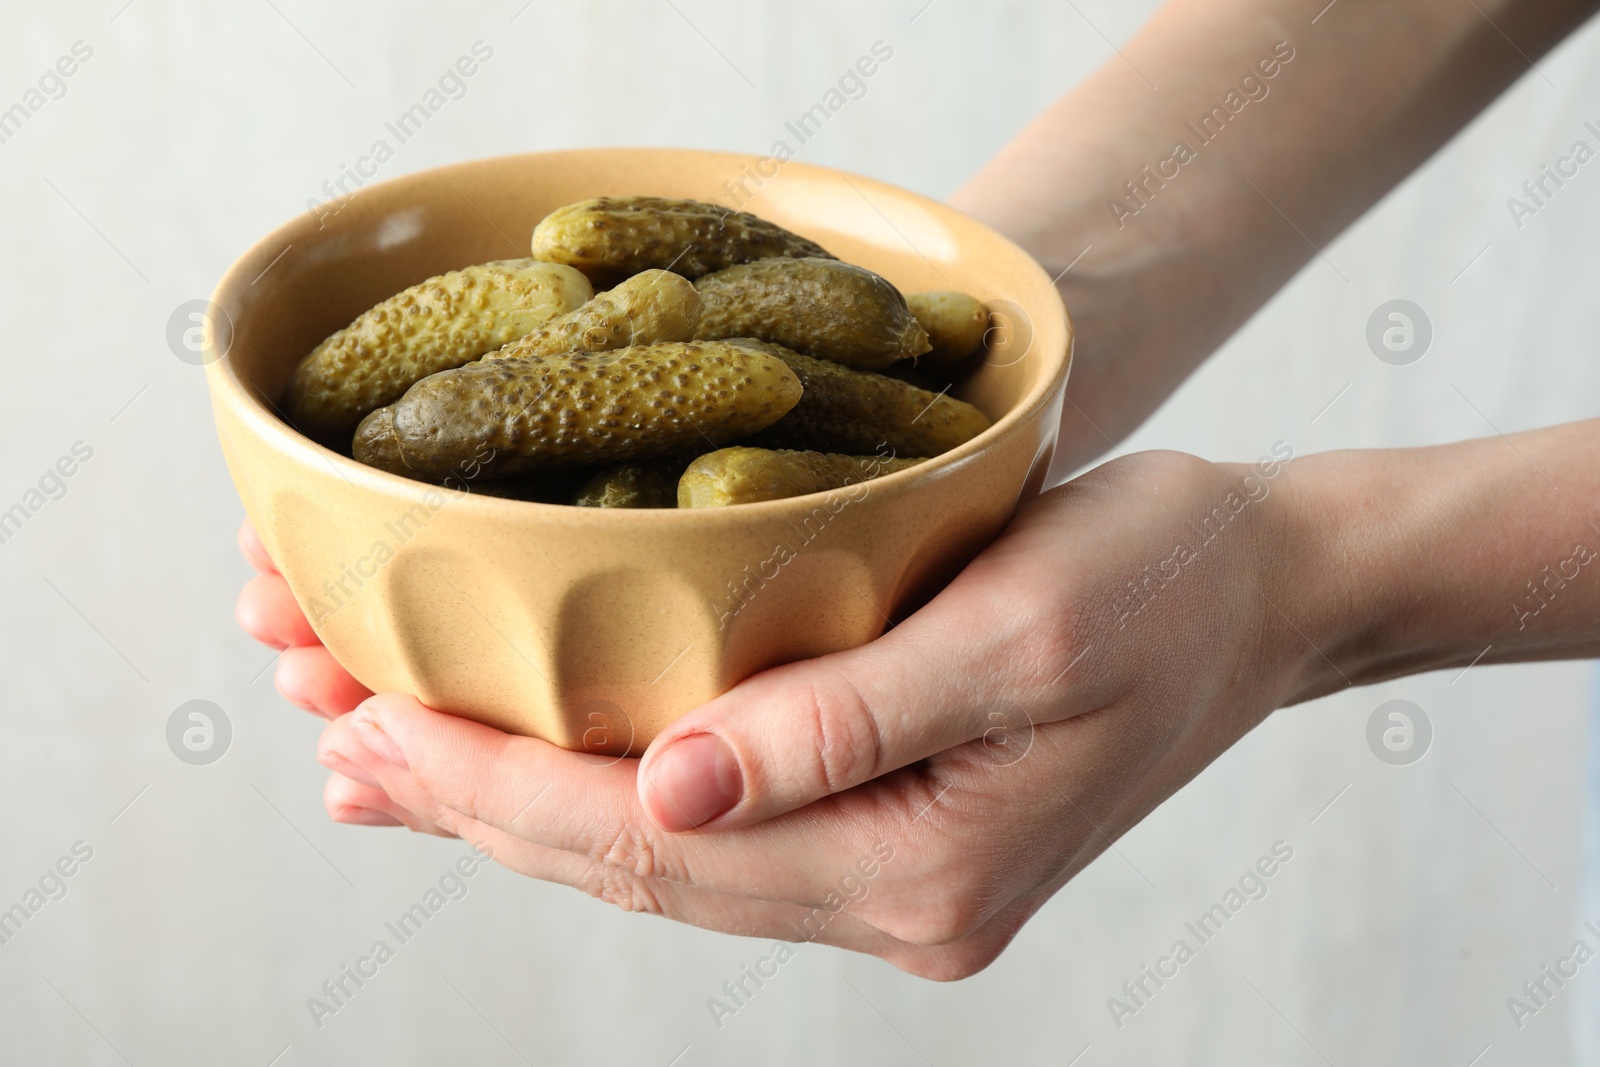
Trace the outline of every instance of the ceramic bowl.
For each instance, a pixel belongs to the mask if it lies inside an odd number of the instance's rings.
[[[222,278],[209,313],[208,381],[222,450],[247,513],[325,647],[369,689],[412,693],[430,706],[578,750],[637,755],[670,721],[766,667],[862,645],[932,594],[1003,528],[1019,502],[1040,490],[1052,455],[1070,357],[1071,329],[1053,282],[1026,253],[988,228],[937,202],[867,178],[791,161],[687,150],[603,149],[527,154],[463,163],[377,183],[297,217],[252,247]],[[427,277],[477,262],[527,256],[532,228],[550,210],[573,201],[610,193],[690,197],[749,210],[815,240],[841,258],[879,272],[906,291],[937,288],[968,291],[990,305],[995,324],[986,361],[957,392],[995,420],[988,432],[945,455],[851,489],[718,510],[606,510],[535,504],[435,488],[363,466],[298,434],[276,408],[293,367],[313,346],[375,303]]]

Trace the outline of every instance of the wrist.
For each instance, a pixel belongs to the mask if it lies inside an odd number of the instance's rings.
[[[1576,426],[1519,435],[1516,443],[1494,437],[1430,448],[1328,452],[1296,460],[1285,473],[1276,514],[1282,555],[1271,567],[1273,598],[1281,610],[1281,653],[1288,666],[1292,704],[1344,688],[1431,670],[1465,668],[1472,664],[1593,655],[1596,614],[1600,614],[1600,537],[1586,521],[1582,492],[1558,492],[1539,469],[1564,480],[1560,465],[1592,431]]]
[[[1450,664],[1475,640],[1460,619],[1449,626],[1424,591],[1430,583],[1423,571],[1438,565],[1442,495],[1448,494],[1420,450],[1365,450],[1322,453],[1298,460],[1285,480],[1280,517],[1285,556],[1277,570],[1285,657],[1291,665],[1293,704],[1348,687]]]

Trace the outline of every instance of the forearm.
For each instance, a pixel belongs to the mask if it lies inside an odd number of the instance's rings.
[[[1096,74],[1042,113],[951,201],[1014,237],[1054,274],[1075,263],[1059,282],[1080,336],[1069,399],[1095,423],[1063,434],[1065,469],[1088,460],[1137,426],[1207,356],[1327,243],[1468,121],[1543,54],[1600,5],[1588,0],[1396,0],[1385,4],[1336,3],[1313,22],[1322,0],[1174,0]]]
[[[1331,452],[1294,461],[1285,470],[1279,509],[1282,555],[1262,569],[1276,576],[1263,591],[1281,613],[1283,654],[1298,664],[1294,700],[1426,670],[1498,663],[1600,656],[1600,419],[1424,449]]]

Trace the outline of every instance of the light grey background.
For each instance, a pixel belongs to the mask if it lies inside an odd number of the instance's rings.
[[[0,509],[81,439],[94,456],[0,553],[5,740],[0,755],[0,909],[11,904],[80,839],[94,854],[0,955],[0,1062],[23,1064],[667,1063],[1081,1064],[1569,1064],[1574,990],[1516,1030],[1504,1001],[1580,935],[1575,890],[1589,670],[1580,665],[1471,669],[1353,691],[1275,716],[1058,895],[992,969],[959,985],[928,985],[873,961],[810,945],[719,1031],[704,1002],[764,945],[618,913],[573,891],[487,870],[319,1031],[305,1002],[433,883],[465,845],[327,823],[313,750],[320,724],[274,695],[267,652],[233,626],[232,603],[247,571],[232,542],[241,513],[213,439],[202,374],[167,349],[167,317],[180,302],[204,296],[233,257],[311,198],[479,39],[495,53],[469,86],[385,167],[384,176],[487,154],[591,144],[689,145],[761,152],[879,38],[894,58],[800,155],[941,196],[952,190],[1033,113],[1113,53],[1155,5],[1135,3],[823,2],[789,6],[701,2],[313,4],[308,2],[5,4],[0,43],[0,108],[80,39],[94,57],[0,152],[0,304],[6,384],[0,390]],[[1600,390],[1595,344],[1600,161],[1517,231],[1504,201],[1600,116],[1600,34],[1574,40],[1306,270],[1129,443],[1249,460],[1284,439],[1300,454],[1334,447],[1425,444],[1589,416]],[[1105,1003],[1279,839],[1296,850],[1264,901],[1252,904],[1119,1031]],[[1434,349],[1414,367],[1384,365],[1363,342],[1368,313],[1390,298],[1413,299],[1432,316]],[[1412,767],[1385,766],[1366,749],[1366,717],[1389,698],[1415,700],[1434,721],[1433,751]],[[172,709],[195,698],[216,701],[233,721],[233,749],[210,767],[182,764],[164,742]],[[1310,2],[1295,42],[1316,46]]]

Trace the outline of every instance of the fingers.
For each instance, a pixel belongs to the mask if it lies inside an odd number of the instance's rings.
[[[356,825],[383,826],[391,827],[404,825],[400,810],[381,789],[351,779],[341,774],[331,774],[324,790],[325,807],[333,821]]]
[[[744,982],[744,997],[755,989],[750,969],[769,979],[813,942],[876,956],[909,973],[943,982],[974,975],[995,959],[1047,897],[1018,901],[966,936],[946,944],[929,946],[906,943],[880,930],[858,916],[849,901],[837,901],[824,908],[722,894],[693,886],[647,878],[563,850],[546,848],[472,819],[458,825],[459,837],[501,865],[524,875],[582,890],[600,900],[630,912],[654,914],[705,929],[769,941],[751,954],[746,971],[733,977]],[[731,995],[725,990],[719,990],[719,999]]]
[[[1028,727],[1041,709],[1024,709],[1038,658],[1032,650],[1050,629],[1029,616],[1028,600],[1003,571],[1015,568],[974,566],[928,605],[881,639],[861,648],[770,670],[753,678],[673,724],[650,746],[640,766],[640,802],[660,828],[676,832],[702,826],[717,830],[746,826],[791,811],[968,741]]]
[[[245,584],[237,601],[236,616],[242,628],[261,643],[284,651],[275,670],[276,689],[293,704],[329,719],[349,712],[372,693],[348,673],[321,644],[283,578],[276,571],[248,520],[239,529],[239,543],[244,556],[261,572]]]
[[[323,718],[332,719],[350,712],[373,694],[345,670],[325,647],[317,645],[285,649],[279,659],[275,673],[275,683],[279,693],[292,703]]]
[[[1040,856],[1032,822],[1007,823],[1043,785],[1031,779],[1050,770],[1025,759],[1015,788],[981,754],[939,757],[926,769],[902,769],[862,788],[746,829],[713,834],[667,834],[647,820],[638,802],[632,760],[612,761],[564,750],[428,710],[409,697],[386,693],[329,725],[319,746],[319,759],[353,781],[374,782],[402,811],[408,826],[475,839],[487,827],[528,848],[525,873],[574,885],[626,907],[654,911],[669,887],[801,907],[816,926],[844,911],[882,937],[870,951],[889,959],[889,941],[926,947],[954,945],[1010,915],[1016,902],[1058,873],[1055,847]],[[1064,828],[1053,793],[1039,821],[1074,840],[1083,834]],[[935,973],[945,965],[914,954],[891,961],[920,973]],[[960,955],[957,969],[972,967],[971,955]]]
[[[236,605],[236,618],[242,628],[258,641],[277,649],[320,644],[319,640],[294,598],[286,581],[275,573],[257,575],[248,581],[242,589]]]
[[[248,563],[261,574],[277,574],[277,570],[248,517],[242,523],[237,534],[237,541],[242,554]]]
[[[815,904],[835,889],[833,872],[846,871],[885,825],[908,823],[920,801],[858,797],[854,816],[841,812],[839,804],[767,823],[752,831],[716,836],[664,834],[643,814],[635,785],[637,763],[565,751],[542,741],[513,735],[429,709],[403,694],[380,694],[326,728],[318,750],[325,763],[332,756],[361,768],[401,805],[455,833],[465,821],[480,822],[542,846],[571,852],[607,866],[741,896]],[[869,815],[866,806],[882,803],[882,810]]]

